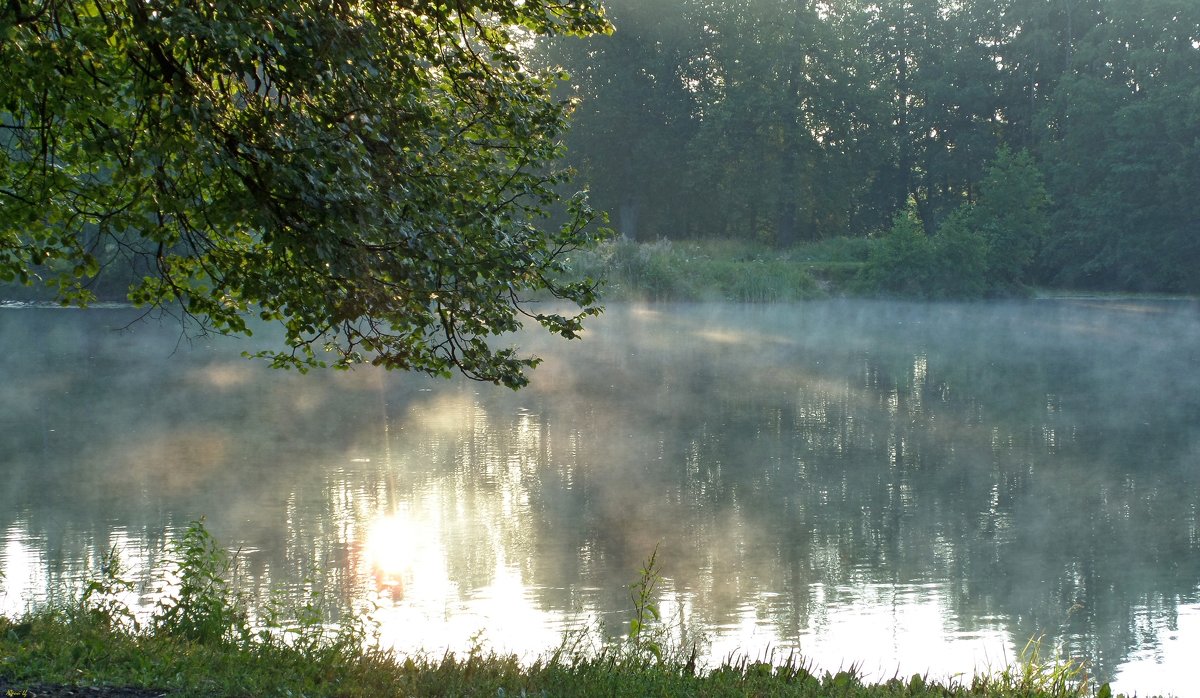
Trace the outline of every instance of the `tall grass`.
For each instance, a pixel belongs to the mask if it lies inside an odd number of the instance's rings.
[[[1057,656],[1048,660],[1043,654],[1043,638],[1037,637],[1029,640],[1020,653],[1017,662],[990,676],[984,676],[976,679],[977,688],[987,691],[1024,694],[1040,692],[1066,696],[1092,696],[1092,686],[1084,663],[1073,659],[1063,659]],[[1101,695],[1111,695],[1111,689],[1105,684],[1097,689]]]
[[[595,250],[578,253],[572,261],[572,275],[606,280],[606,298],[621,300],[680,301],[716,300],[754,303],[788,301],[821,296],[817,281],[803,266],[766,247],[733,241],[677,242],[666,240],[649,243],[616,240],[604,243]]]
[[[631,619],[627,638],[595,649],[570,642],[527,666],[513,656],[490,653],[477,645],[464,655],[453,654],[401,656],[377,645],[367,621],[329,624],[319,611],[319,599],[311,598],[290,609],[268,600],[266,608],[252,609],[253,600],[241,595],[232,581],[236,560],[216,544],[201,521],[193,523],[171,550],[167,590],[149,622],[139,623],[119,599],[132,587],[124,577],[115,552],[75,601],[31,611],[18,618],[0,617],[0,689],[18,694],[48,685],[91,687],[119,686],[152,688],[178,696],[374,696],[814,696],[1009,696],[1048,697],[1092,695],[1081,665],[1042,660],[1039,643],[1029,645],[1018,663],[994,675],[976,677],[971,684],[934,682],[920,676],[865,684],[856,669],[819,674],[794,653],[780,661],[730,657],[711,671],[696,667],[696,645],[669,646],[673,636],[655,604],[660,580],[656,552],[645,562],[631,587]],[[1109,698],[1111,691],[1105,684],[1097,695]]]

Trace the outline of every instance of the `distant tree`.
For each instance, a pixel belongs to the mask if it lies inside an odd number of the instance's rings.
[[[614,32],[581,40],[571,37],[546,36],[535,43],[534,59],[545,66],[562,66],[571,74],[570,96],[580,102],[572,116],[573,126],[566,136],[567,162],[578,171],[579,179],[588,185],[593,203],[611,213],[613,226],[622,236],[637,240],[686,234],[690,211],[682,195],[687,179],[683,157],[692,128],[692,98],[680,77],[689,50],[681,0],[648,3],[644,0],[607,0],[604,4]]]
[[[865,291],[882,295],[918,298],[978,298],[989,290],[987,268],[989,247],[985,237],[972,227],[973,207],[966,203],[945,219],[934,236],[927,236],[915,202],[911,200],[908,207],[894,218],[893,224],[884,236],[872,247],[860,280]]]
[[[689,150],[688,178],[698,192],[693,207],[704,212],[707,228],[719,235],[758,239],[782,246],[844,234],[856,214],[856,198],[869,184],[874,147],[864,147],[864,134],[856,126],[857,112],[875,109],[866,80],[858,79],[842,52],[841,24],[831,16],[822,19],[823,4],[807,0],[778,0],[774,2],[689,0],[691,22],[701,40],[684,76],[697,92],[698,126]]]
[[[988,243],[982,234],[971,227],[971,209],[969,205],[963,205],[942,222],[932,242],[933,270],[930,275],[928,295],[943,298],[977,298],[988,292]]]
[[[1073,46],[1064,74],[1040,115],[1045,125],[1039,160],[1046,165],[1049,190],[1054,199],[1054,235],[1038,262],[1042,278],[1053,283],[1099,288],[1157,291],[1200,291],[1200,196],[1200,130],[1196,129],[1200,112],[1200,4],[1177,0],[1091,0],[1099,6]]]
[[[1015,153],[1002,146],[979,186],[979,199],[964,202],[939,225],[935,236],[927,236],[917,203],[911,200],[905,212],[897,215],[889,231],[873,248],[864,272],[864,281],[869,289],[887,294],[932,298],[969,298],[1013,288],[1022,284],[1048,229],[1047,209],[1049,202],[1040,173],[1028,152]]]
[[[935,251],[920,219],[915,201],[910,201],[908,207],[894,217],[893,224],[881,240],[871,250],[869,258],[863,270],[864,280],[868,288],[882,294],[915,297],[928,297],[931,293],[931,282],[936,264]]]
[[[1003,145],[998,151],[979,187],[979,196],[967,215],[966,225],[981,235],[987,246],[986,272],[989,286],[995,287],[1019,285],[1025,282],[1033,260],[1043,244],[1049,229],[1048,209],[1050,202],[1041,173],[1028,151],[1013,152]]]
[[[536,359],[491,346],[488,337],[514,331],[524,315],[564,337],[575,337],[584,317],[599,312],[591,285],[558,282],[564,251],[592,243],[591,212],[582,198],[570,199],[565,226],[545,231],[540,221],[566,176],[554,168],[570,103],[552,96],[559,73],[529,70],[520,52],[532,35],[587,34],[608,30],[596,0],[473,0],[345,3],[328,0],[80,0],[16,2],[0,5],[0,280],[46,281],[66,304],[92,301],[89,283],[104,267],[137,257],[149,272],[128,291],[132,301],[150,307],[179,303],[186,315],[220,332],[249,333],[248,313],[283,323],[287,348],[266,353],[276,366],[351,365],[362,361],[438,374],[459,370],[472,377],[519,388]],[[579,313],[533,313],[523,301],[538,290],[579,305]]]

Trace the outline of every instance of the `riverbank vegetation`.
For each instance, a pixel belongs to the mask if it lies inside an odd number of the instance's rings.
[[[652,556],[631,588],[630,633],[621,640],[595,647],[567,636],[560,647],[529,663],[477,647],[467,652],[402,656],[374,644],[371,622],[362,615],[334,623],[323,617],[314,598],[286,608],[275,601],[260,605],[240,592],[231,580],[235,560],[218,545],[200,522],[195,522],[172,548],[163,596],[150,618],[137,618],[122,600],[133,588],[114,553],[76,599],[33,610],[18,618],[0,618],[0,688],[18,695],[30,689],[53,695],[54,687],[98,687],[101,696],[115,687],[150,689],[177,696],[648,696],[1110,696],[1108,685],[1093,686],[1080,664],[1045,661],[1036,642],[1029,644],[1019,662],[997,673],[940,682],[922,676],[898,677],[871,684],[852,668],[834,673],[817,671],[795,655],[765,661],[731,657],[715,668],[697,667],[694,648],[667,646],[667,630],[653,602],[658,577]]]
[[[647,300],[651,301],[700,300],[755,302],[791,301],[820,296],[820,288],[815,277],[788,253],[781,253],[763,245],[723,241],[696,241],[674,242],[667,240],[645,243],[619,240],[606,243],[592,251],[577,253],[571,272],[604,280],[606,297],[613,300]]]
[[[718,300],[742,302],[789,301],[824,295],[843,295],[963,299],[1028,295],[1035,255],[1047,234],[1049,200],[1041,175],[1029,154],[1001,148],[980,184],[977,200],[964,202],[940,224],[934,235],[927,234],[916,200],[895,216],[889,228],[867,238],[838,238],[777,249],[761,240],[662,240],[641,244],[626,240],[606,243],[593,252],[579,252],[573,272],[580,277],[608,279],[610,297],[641,300]]]

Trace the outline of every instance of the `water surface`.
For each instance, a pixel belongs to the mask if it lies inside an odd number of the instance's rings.
[[[545,358],[526,391],[369,370],[296,376],[240,358],[266,339],[184,338],[171,323],[136,323],[128,310],[0,309],[0,566],[0,610],[10,613],[76,586],[114,544],[145,581],[130,601],[146,610],[154,602],[153,570],[172,536],[202,514],[218,539],[241,551],[243,582],[252,588],[319,589],[343,604],[373,606],[385,641],[403,649],[463,649],[476,642],[533,658],[575,627],[619,634],[630,617],[627,586],[656,545],[663,582],[659,601],[668,618],[683,624],[713,664],[734,653],[783,658],[794,649],[827,671],[856,664],[871,680],[926,671],[936,677],[1003,666],[1034,636],[1126,691],[1188,693],[1190,660],[1200,652],[1200,316],[1194,303],[1070,301],[926,305],[834,301],[783,306],[677,305],[611,307],[577,343],[530,333],[517,338],[522,347]]]

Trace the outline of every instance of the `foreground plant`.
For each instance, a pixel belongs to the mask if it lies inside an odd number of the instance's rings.
[[[200,519],[187,526],[182,539],[173,543],[167,573],[175,588],[161,597],[152,619],[154,632],[200,643],[233,642],[248,643],[251,631],[249,615],[244,598],[237,592],[231,580],[235,561],[217,542]]]
[[[1043,638],[1037,637],[1029,640],[1022,649],[1016,663],[1007,667],[992,677],[977,680],[981,687],[1006,690],[1015,693],[1042,692],[1060,695],[1085,697],[1092,695],[1092,686],[1084,663],[1070,659],[1064,660],[1058,657],[1047,659],[1043,653]],[[1099,696],[1111,696],[1111,691],[1107,683],[1097,689]]]

